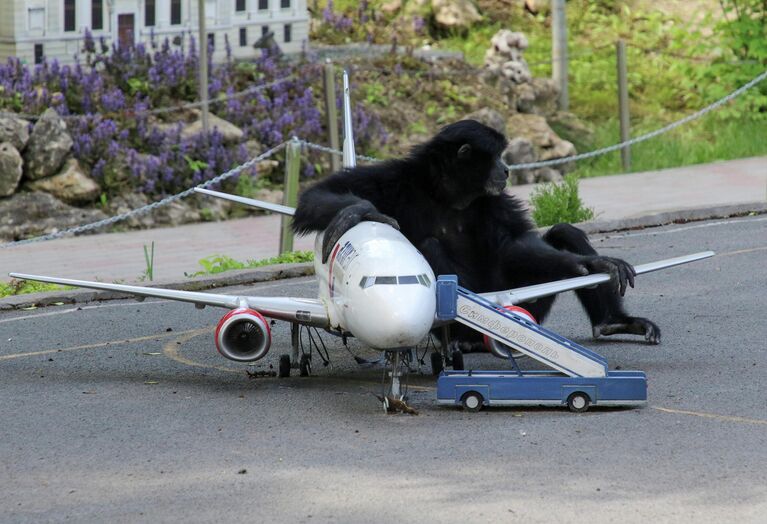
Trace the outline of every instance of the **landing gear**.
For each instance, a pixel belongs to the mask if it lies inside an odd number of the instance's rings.
[[[311,373],[311,357],[307,354],[303,354],[300,359],[299,369],[301,377],[308,377]]]
[[[286,378],[290,376],[291,364],[291,358],[289,354],[284,354],[280,356],[278,370],[278,378]]]

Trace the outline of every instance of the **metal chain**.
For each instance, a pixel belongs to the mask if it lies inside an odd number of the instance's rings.
[[[104,117],[109,117],[121,115],[129,115],[133,117],[139,115],[152,115],[161,114],[183,110],[202,107],[205,103],[198,101],[175,106],[163,107],[138,111],[131,111],[127,110],[120,112],[96,113],[84,114],[62,115],[60,117],[65,120],[72,120],[81,118],[101,116]],[[262,90],[290,81],[297,79],[297,75],[290,75],[268,83],[248,88],[242,91],[214,99],[207,102],[210,105],[226,102],[233,99],[237,99]],[[38,120],[41,115],[36,115],[4,111],[0,111],[0,117],[13,117],[33,121]]]
[[[206,188],[239,174],[243,171],[252,167],[257,163],[270,157],[286,147],[288,142],[284,142],[279,145],[224,173],[196,186],[176,194],[119,215],[114,216],[95,222],[74,227],[61,231],[24,240],[0,244],[0,249],[15,246],[61,238],[68,235],[75,235],[98,229],[102,227],[114,224],[133,217],[147,213],[156,209],[187,197],[194,193],[196,188]]]
[[[303,140],[299,141],[308,148],[338,156],[344,155],[342,151]],[[357,154],[356,157],[358,159],[373,162],[379,162],[383,160],[359,154]]]

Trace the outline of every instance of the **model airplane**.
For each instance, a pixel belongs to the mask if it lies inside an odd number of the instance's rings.
[[[335,334],[353,336],[368,347],[384,351],[393,369],[386,396],[400,397],[400,365],[402,351],[409,351],[427,337],[430,330],[445,323],[436,318],[436,278],[426,259],[400,232],[388,225],[376,222],[362,222],[345,233],[334,246],[328,261],[322,264],[322,234],[318,234],[315,243],[315,272],[319,287],[317,299],[216,294],[77,280],[19,273],[9,273],[14,278],[102,290],[119,291],[139,297],[152,297],[192,303],[199,308],[213,306],[229,309],[215,329],[215,343],[219,352],[228,359],[240,362],[251,362],[264,358],[270,349],[271,335],[267,317],[290,322],[294,328],[301,325],[324,329]],[[607,274],[596,274],[482,295],[486,298],[503,306],[531,301],[566,291],[595,286],[611,279]],[[293,208],[198,188],[201,193],[293,216]],[[713,256],[710,251],[634,267],[637,275]],[[286,376],[292,367],[298,367],[298,348],[294,339],[292,356],[283,355],[280,360],[280,376]],[[351,111],[344,111],[345,148],[352,144]],[[505,358],[508,354],[501,344],[490,347],[497,356]],[[348,79],[344,74],[344,104],[349,107]],[[344,154],[345,168],[355,161],[353,154]]]

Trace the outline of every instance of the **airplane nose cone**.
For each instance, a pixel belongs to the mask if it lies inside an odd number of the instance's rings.
[[[352,327],[352,332],[367,346],[377,349],[412,347],[419,343],[428,333],[435,319],[436,298],[433,290],[420,285],[411,286],[376,286],[366,302],[367,306],[364,311],[356,311],[353,316],[359,325]]]

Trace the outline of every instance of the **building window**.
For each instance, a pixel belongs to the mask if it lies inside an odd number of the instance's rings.
[[[286,43],[291,42],[292,32],[292,28],[291,24],[285,24],[284,29],[284,36],[283,41]]]
[[[262,37],[266,36],[269,32],[269,26],[262,26],[261,29],[261,35]]]
[[[247,46],[247,31],[246,27],[241,27],[239,30],[239,45],[242,47]]]
[[[208,33],[207,36],[208,44],[208,48],[211,50],[215,50],[215,34],[213,33]]]
[[[38,64],[42,63],[43,59],[43,44],[35,44],[34,47],[34,64]]]
[[[94,30],[99,30],[103,29],[103,0],[92,0],[91,8],[91,28]]]
[[[156,17],[155,4],[155,0],[145,0],[145,11],[144,15],[145,17],[144,22],[145,27],[154,27],[156,22],[155,21]]]
[[[45,8],[31,8],[28,10],[29,22],[29,31],[41,30],[45,29]]]
[[[286,9],[291,7],[291,0],[281,0],[281,7],[282,9]]]
[[[236,0],[235,10],[238,12],[241,12],[246,10],[246,0]]]
[[[171,25],[177,25],[181,24],[181,0],[171,0]]]
[[[75,0],[64,0],[64,31],[75,31],[76,27],[76,15]]]
[[[261,10],[268,10],[269,8],[269,1],[267,0],[259,0],[258,3],[258,9]]]

